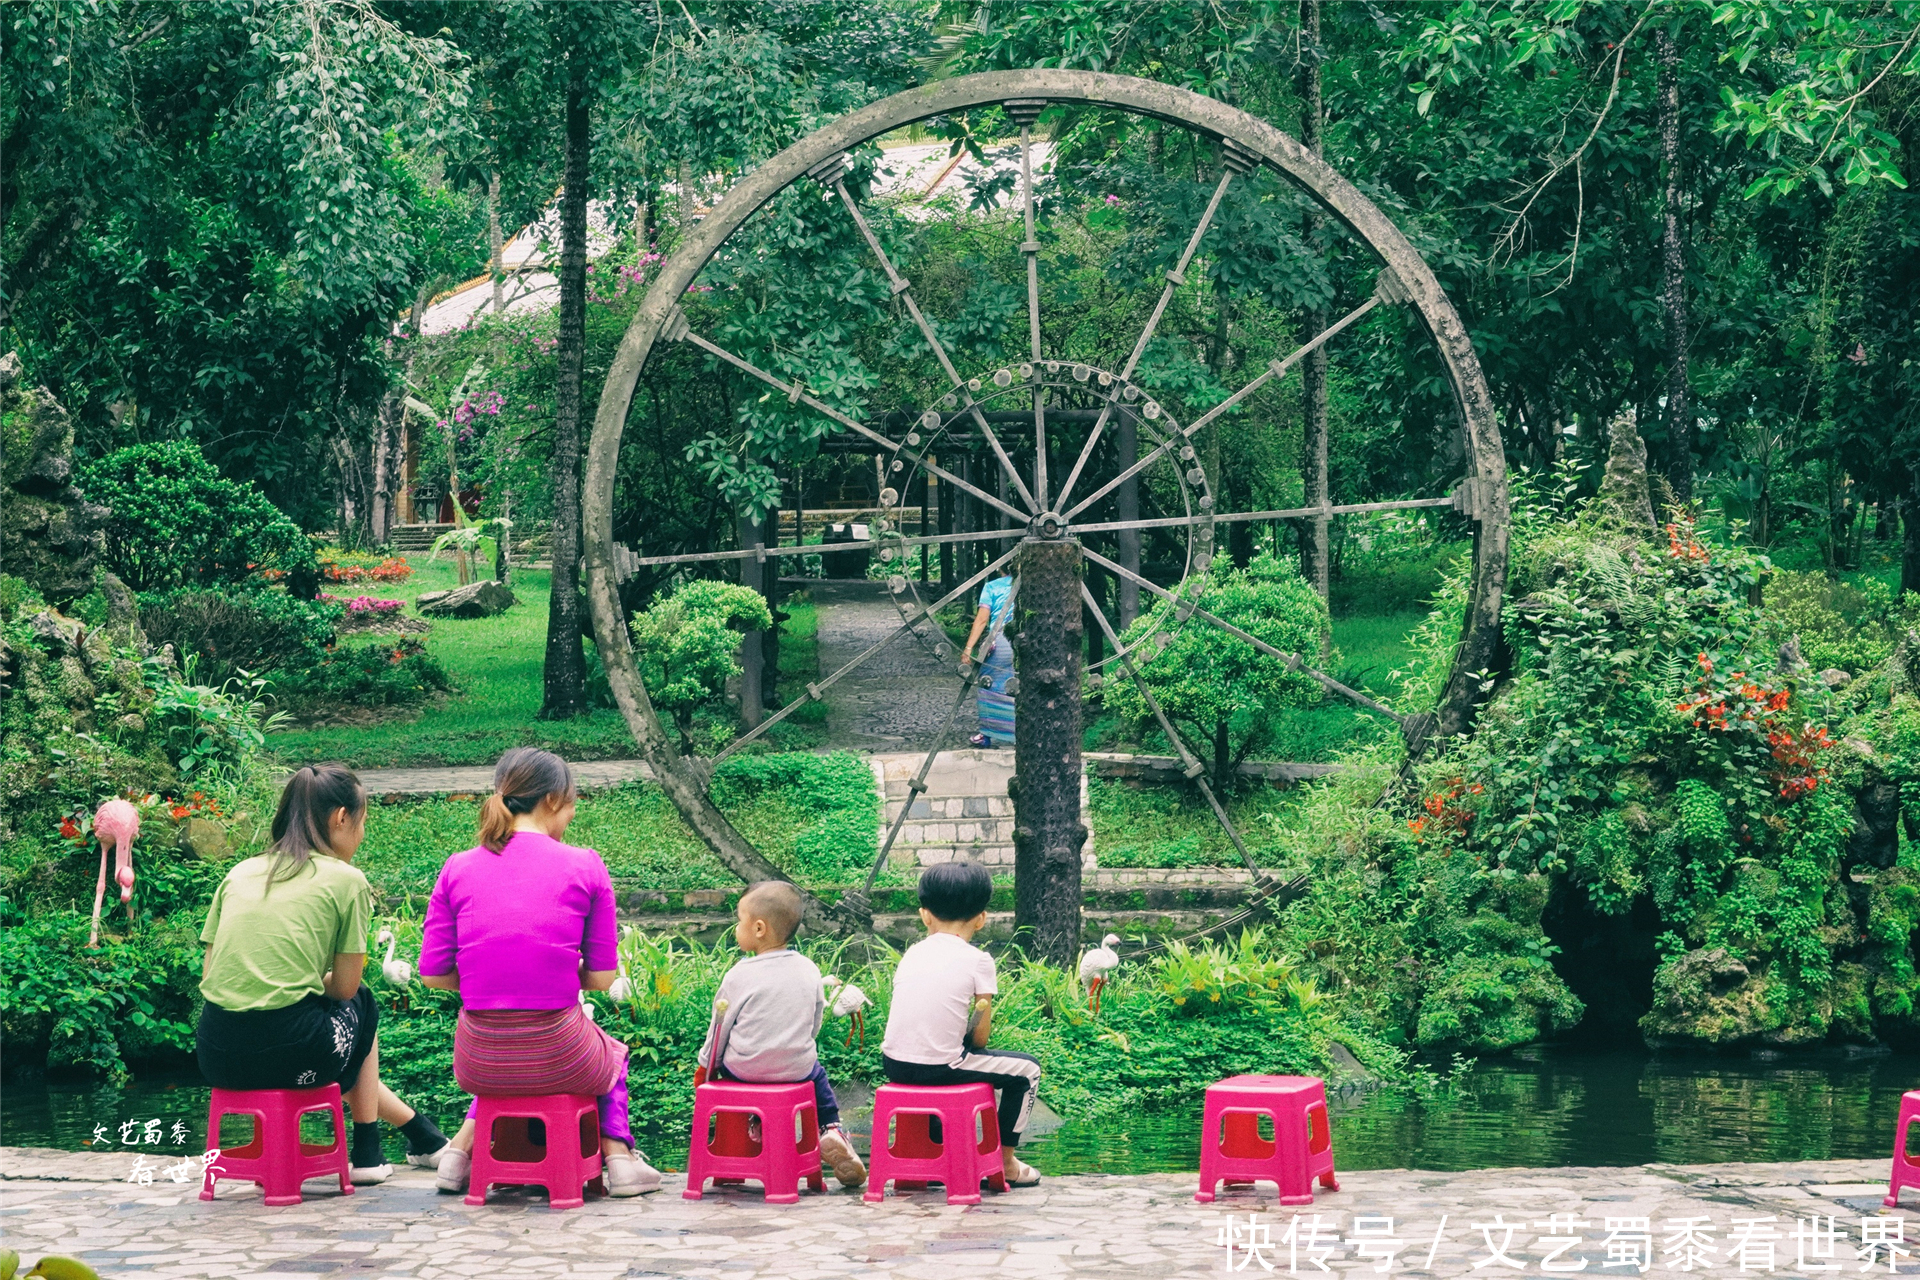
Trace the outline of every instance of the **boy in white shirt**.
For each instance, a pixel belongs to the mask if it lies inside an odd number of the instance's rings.
[[[907,949],[896,970],[882,1050],[883,1067],[890,1082],[913,1085],[988,1084],[998,1092],[998,1122],[1007,1182],[1017,1186],[1036,1185],[1041,1176],[1013,1153],[1031,1112],[1040,1074],[1039,1062],[1026,1054],[987,1048],[997,979],[994,960],[970,940],[984,925],[993,885],[986,867],[973,862],[949,862],[928,867],[919,881],[920,916],[929,936]]]

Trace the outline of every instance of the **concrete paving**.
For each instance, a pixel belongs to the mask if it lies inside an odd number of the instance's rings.
[[[1311,1206],[1281,1208],[1270,1186],[1224,1192],[1214,1205],[1195,1204],[1193,1175],[1048,1177],[1039,1187],[987,1195],[978,1207],[947,1206],[938,1189],[865,1204],[856,1193],[805,1194],[797,1206],[766,1206],[752,1190],[682,1200],[682,1178],[669,1174],[663,1192],[638,1200],[591,1200],[581,1210],[551,1211],[541,1192],[498,1192],[484,1208],[435,1193],[429,1172],[412,1170],[344,1199],[317,1181],[304,1205],[268,1210],[251,1184],[223,1183],[216,1201],[200,1203],[195,1184],[125,1182],[133,1157],[0,1148],[0,1232],[27,1266],[48,1252],[79,1257],[105,1277],[363,1276],[776,1277],[793,1280],[863,1277],[931,1280],[975,1276],[1190,1277],[1231,1271],[1433,1277],[1558,1274],[1829,1275],[1917,1271],[1907,1210],[1882,1211],[1886,1161],[1342,1174],[1339,1192],[1320,1191]]]

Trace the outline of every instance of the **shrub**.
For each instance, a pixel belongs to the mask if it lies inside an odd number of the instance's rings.
[[[403,557],[387,557],[329,547],[318,552],[317,561],[321,575],[326,581],[350,583],[366,582],[399,583],[407,581],[412,573],[410,563]]]
[[[311,666],[284,674],[276,685],[277,693],[307,709],[331,704],[365,707],[402,706],[420,702],[436,692],[452,690],[452,680],[419,640],[407,636],[391,644],[381,643],[338,647]]]
[[[182,779],[198,782],[210,776],[234,777],[239,774],[264,745],[266,732],[276,727],[283,713],[268,713],[261,696],[267,682],[259,677],[228,679],[218,686],[197,683],[198,659],[190,655],[183,663],[178,678],[156,657],[145,663],[154,693],[153,712],[170,756]]]
[[[150,642],[156,645],[171,644],[182,658],[197,656],[202,677],[220,684],[244,671],[256,673],[302,670],[323,661],[345,611],[331,599],[301,600],[277,591],[222,591],[192,588],[160,593],[144,593],[140,598],[140,622]]]
[[[746,587],[704,579],[683,585],[671,593],[661,593],[650,608],[634,616],[631,626],[635,654],[651,700],[674,719],[683,751],[693,752],[692,729],[695,711],[721,700],[727,680],[741,672],[734,658],[741,632],[771,628],[772,619],[763,597]]]
[[[1816,671],[1836,667],[1856,676],[1884,662],[1893,650],[1903,627],[1920,619],[1920,596],[1898,597],[1884,582],[1869,578],[1858,587],[1828,579],[1823,573],[1776,572],[1767,579],[1764,596],[1767,621],[1781,641],[1790,636],[1798,638],[1802,656]]]
[[[317,572],[312,548],[303,533],[250,483],[240,484],[222,477],[192,443],[177,441],[131,446],[82,468],[77,482],[90,498],[112,509],[106,528],[106,565],[136,591],[263,581],[262,574],[286,576],[295,586],[314,579]]]
[[[1166,714],[1182,729],[1191,748],[1213,757],[1214,787],[1227,790],[1236,765],[1269,742],[1279,709],[1321,701],[1321,687],[1308,676],[1289,670],[1285,662],[1196,619],[1180,623],[1176,606],[1163,598],[1121,638],[1134,645],[1158,630],[1161,637],[1146,642],[1135,662]],[[1326,607],[1292,564],[1262,553],[1244,570],[1234,570],[1224,554],[1214,560],[1212,587],[1201,602],[1207,610],[1275,648],[1317,661],[1329,625]],[[1106,687],[1105,705],[1142,730],[1154,721],[1136,685],[1120,671],[1114,671]]]

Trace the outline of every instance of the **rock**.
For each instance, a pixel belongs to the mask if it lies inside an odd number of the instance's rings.
[[[189,818],[181,823],[177,839],[177,848],[184,853],[189,853],[209,861],[223,860],[231,854],[231,847],[227,830],[219,823],[203,818]]]
[[[1359,1061],[1348,1047],[1337,1041],[1328,1041],[1328,1052],[1336,1070],[1339,1083],[1365,1084],[1374,1082],[1374,1077]]]
[[[1849,672],[1835,668],[1829,668],[1819,672],[1819,679],[1826,684],[1828,688],[1835,690],[1841,689],[1851,682],[1853,678]]]
[[[473,618],[495,616],[518,602],[510,589],[492,580],[484,580],[448,591],[425,593],[417,599],[416,606],[420,613],[446,617]]]
[[[1657,526],[1648,484],[1646,447],[1637,430],[1635,411],[1629,408],[1617,414],[1609,425],[1610,451],[1597,499],[1600,506],[1618,522],[1632,528],[1652,532]]]
[[[81,644],[86,628],[80,621],[62,615],[56,610],[46,610],[35,614],[26,622],[32,633],[55,655],[78,654],[81,649]]]
[[[1866,767],[1862,783],[1855,794],[1853,810],[1853,828],[1847,840],[1847,861],[1851,866],[1868,865],[1883,869],[1895,866],[1898,856],[1898,839],[1901,811],[1899,783],[1872,767]]]
[[[104,548],[103,526],[110,513],[71,485],[74,430],[67,413],[46,389],[26,386],[18,355],[10,352],[0,363],[0,571],[25,579],[56,609],[87,593],[93,586],[95,561]]]

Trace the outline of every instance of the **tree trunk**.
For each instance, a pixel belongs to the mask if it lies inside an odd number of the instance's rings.
[[[1900,509],[1904,530],[1901,588],[1903,593],[1920,591],[1920,464],[1909,468],[1909,488]]]
[[[1077,543],[1062,540],[1026,542],[1019,559],[1020,589],[1014,646],[1017,662],[1015,776],[1008,785],[1015,812],[1016,936],[1029,956],[1067,966],[1078,954],[1081,932],[1081,854],[1088,832],[1081,820],[1082,752],[1081,664],[1083,615],[1080,593],[1081,552]]]
[[[1229,721],[1223,719],[1216,722],[1213,741],[1214,773],[1213,787],[1217,795],[1224,796],[1228,793],[1232,772],[1232,755],[1230,747]]]
[[[1328,504],[1328,350],[1324,344],[1310,353],[1302,365],[1302,440],[1301,467],[1304,507],[1322,507]],[[1320,0],[1300,0],[1301,51],[1296,87],[1301,102],[1300,131],[1302,144],[1315,156],[1323,155],[1323,106],[1319,49],[1321,33]],[[1324,601],[1329,595],[1329,517],[1312,515],[1302,522],[1299,543],[1301,573]],[[1323,331],[1330,321],[1325,309],[1314,309],[1308,316],[1309,339]],[[1318,216],[1308,215],[1307,231],[1310,240],[1321,225]]]
[[[763,718],[764,688],[764,651],[761,631],[748,631],[742,636],[739,658],[742,674],[740,684],[740,714],[747,728],[757,727]],[[741,550],[750,550],[762,540],[760,523],[743,510],[736,516],[736,532]],[[740,584],[766,596],[762,563],[749,559],[740,562]]]
[[[1131,412],[1122,412],[1119,416],[1117,435],[1117,468],[1123,472],[1138,460],[1138,424]],[[1136,581],[1123,576],[1118,579],[1117,628],[1123,634],[1140,615],[1140,588]],[[1142,535],[1139,529],[1123,529],[1117,533],[1118,562],[1135,575],[1141,572]],[[1126,479],[1116,490],[1116,519],[1121,522],[1137,521],[1140,517],[1138,477]]]
[[[580,466],[581,385],[583,352],[590,122],[584,74],[577,69],[569,80],[566,105],[563,190],[561,200],[561,252],[554,419],[552,572],[541,719],[568,719],[586,710],[581,598],[578,583],[580,560],[581,509]]]
[[[490,173],[488,195],[490,256],[489,269],[492,280],[492,311],[498,315],[503,309],[503,241],[499,210],[500,188],[500,174],[496,171]]]
[[[1656,31],[1658,120],[1664,177],[1662,238],[1663,308],[1668,349],[1667,426],[1669,455],[1668,476],[1677,501],[1684,504],[1691,502],[1693,477],[1693,425],[1687,373],[1688,328],[1689,324],[1681,219],[1682,183],[1678,78],[1679,54],[1671,25],[1663,25]]]

